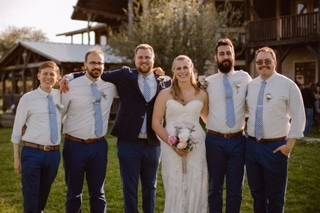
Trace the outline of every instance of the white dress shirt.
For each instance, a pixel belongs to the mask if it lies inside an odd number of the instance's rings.
[[[220,72],[208,77],[206,80],[208,84],[207,90],[209,99],[209,112],[206,127],[208,129],[227,134],[228,133],[233,133],[238,132],[244,129],[245,123],[245,98],[248,84],[251,80],[250,75],[246,72],[241,70],[237,71],[232,70],[227,74],[233,91],[233,99],[235,114],[235,125],[231,128],[227,126],[226,119],[226,109],[227,111],[226,102],[225,91],[223,83],[223,76],[224,74]]]
[[[139,73],[138,76],[138,82],[139,88],[142,94],[144,94],[144,78],[146,78],[146,80],[149,86],[150,90],[150,99],[149,101],[155,96],[157,88],[157,82],[153,72],[151,73],[147,76],[146,77]]]
[[[302,96],[300,91],[296,84],[291,80],[284,76],[275,72],[271,77],[266,80],[266,84],[263,102],[263,125],[264,133],[263,138],[276,138],[286,136],[289,138],[302,138],[305,125],[305,114]],[[262,78],[257,77],[248,85],[248,94],[246,100],[248,108],[249,117],[247,130],[249,135],[255,137],[255,118],[258,94],[261,86]]]
[[[63,133],[82,139],[97,138],[95,134],[95,113],[94,106],[95,98],[92,93],[91,88],[92,81],[85,75],[78,78],[72,80],[69,84],[69,92],[62,95],[62,103],[65,107],[63,123]],[[114,98],[117,94],[116,89],[114,84],[104,81],[99,78],[96,82],[98,89],[100,90],[102,95],[100,105],[101,103],[101,108],[103,124],[103,136],[107,133],[108,123],[109,116],[112,103]]]
[[[49,119],[48,100],[47,96],[50,94],[45,91],[40,88],[31,91],[23,95],[20,100],[16,112],[11,141],[16,144],[20,143],[22,140],[33,143],[43,145],[53,145],[50,140],[50,124]],[[61,116],[60,112],[63,108],[60,102],[60,92],[54,88],[50,93],[52,95],[53,99],[56,104],[58,128],[58,140],[57,144],[59,144],[61,139]],[[22,130],[25,124],[26,128],[24,135],[22,134]]]

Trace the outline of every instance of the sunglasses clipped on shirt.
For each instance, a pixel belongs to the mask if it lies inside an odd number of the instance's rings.
[[[266,64],[264,65],[269,65],[273,62],[272,61],[271,59],[259,59],[261,60],[257,60],[256,63],[257,65],[261,65]]]

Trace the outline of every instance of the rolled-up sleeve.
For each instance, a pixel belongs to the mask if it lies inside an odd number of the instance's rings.
[[[301,93],[299,89],[296,84],[292,83],[290,88],[289,95],[289,101],[288,105],[289,109],[289,115],[291,119],[291,126],[288,134],[288,138],[301,138],[303,137],[303,133],[305,126],[306,121],[304,105]]]
[[[17,107],[14,123],[13,130],[11,138],[12,143],[19,144],[22,138],[24,125],[25,125],[28,117],[28,106],[27,101],[25,96],[22,96]]]

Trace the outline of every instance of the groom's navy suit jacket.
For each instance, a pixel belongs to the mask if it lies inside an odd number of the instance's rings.
[[[111,134],[117,137],[120,142],[136,142],[141,129],[145,114],[147,114],[147,131],[148,143],[151,145],[159,145],[159,141],[156,136],[154,131],[152,129],[152,117],[154,105],[155,100],[160,90],[170,86],[172,80],[163,81],[161,84],[156,76],[157,88],[155,96],[148,102],[146,102],[144,97],[139,88],[138,81],[138,72],[136,69],[132,69],[128,67],[124,67],[120,69],[112,71],[104,71],[100,78],[103,80],[115,84],[117,89],[120,100],[120,107],[117,116],[116,121]]]

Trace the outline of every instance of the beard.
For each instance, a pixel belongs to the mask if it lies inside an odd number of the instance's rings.
[[[149,73],[151,71],[152,67],[150,65],[146,64],[142,64],[136,69],[141,73]]]
[[[232,62],[229,60],[227,59],[221,62],[218,62],[217,65],[218,65],[218,69],[223,73],[229,73],[233,66]]]
[[[96,79],[100,77],[102,72],[102,70],[100,69],[93,69],[89,71],[86,72],[94,79]]]

